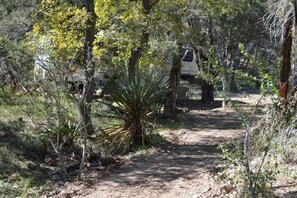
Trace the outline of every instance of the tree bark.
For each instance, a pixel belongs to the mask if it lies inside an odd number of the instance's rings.
[[[87,11],[90,16],[86,23],[85,38],[83,50],[84,72],[85,77],[85,81],[84,90],[82,95],[79,99],[78,104],[79,111],[82,128],[83,146],[82,157],[80,165],[80,171],[78,177],[80,180],[82,170],[84,166],[86,153],[87,139],[87,135],[94,133],[94,129],[92,124],[91,113],[91,103],[93,100],[95,89],[94,76],[95,70],[95,66],[93,58],[93,44],[95,37],[95,28],[96,20],[97,16],[96,16],[94,4],[94,0],[85,0],[85,7]]]
[[[136,64],[137,66],[138,62],[142,55],[148,43],[150,34],[144,30],[143,30],[141,38],[140,45],[132,50],[131,55],[128,62],[128,70],[130,78],[134,78],[135,74]]]
[[[177,86],[176,85],[177,80],[176,82],[177,77],[175,74],[170,74],[170,83],[169,87],[170,91],[168,97],[168,108],[167,113],[169,110],[169,115],[171,119],[176,119],[176,96],[177,98],[176,89]]]
[[[287,98],[289,84],[289,77],[291,66],[291,61],[292,41],[292,36],[293,18],[293,14],[294,13],[290,14],[288,19],[286,23],[285,24],[284,41],[283,43],[281,55],[282,58],[281,63],[280,82],[279,89],[280,99],[280,103],[283,104]]]
[[[94,6],[94,0],[85,0],[85,7],[90,15],[90,17],[87,22],[87,26],[85,32],[85,40],[83,50],[84,72],[86,80],[85,82],[84,89],[82,97],[79,102],[80,115],[83,125],[86,129],[88,134],[92,134],[94,131],[92,123],[91,114],[91,103],[93,100],[95,88],[94,78],[95,68],[93,57],[93,44],[95,36],[95,26],[97,15],[96,17]]]
[[[173,58],[173,63],[172,67],[170,71],[169,84],[169,93],[167,97],[166,103],[164,107],[164,113],[169,115],[171,119],[176,119],[176,99],[177,95],[176,91],[178,83],[179,74],[181,70],[181,58],[180,60],[181,45],[179,45],[179,47],[178,54],[175,54]]]
[[[202,80],[201,86],[202,94],[202,100],[201,98],[202,103],[208,104],[213,102],[214,101],[213,90],[213,84],[212,84],[207,81],[203,79]],[[212,18],[209,14],[208,19],[209,17],[209,26],[208,31],[210,38],[210,45],[214,45],[214,41],[213,26]],[[202,60],[208,62],[208,57],[200,53],[199,55]],[[210,73],[213,75],[214,72],[211,69]]]
[[[203,79],[201,79],[201,83],[202,99],[201,98],[202,103],[208,104],[213,102],[214,100],[213,89],[213,84],[209,83],[207,80]],[[208,62],[208,60],[207,56],[204,55],[201,51],[201,49],[199,53],[198,49],[195,49],[196,53],[198,52],[198,56],[199,60],[204,62]],[[212,71],[209,71],[214,75]]]
[[[202,80],[201,86],[202,92],[202,100],[201,98],[202,103],[208,104],[214,102],[213,89],[213,85],[206,81],[207,80]]]

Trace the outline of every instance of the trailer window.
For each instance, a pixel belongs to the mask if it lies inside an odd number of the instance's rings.
[[[182,50],[182,61],[188,62],[192,62],[193,60],[193,50],[192,49],[184,48]]]

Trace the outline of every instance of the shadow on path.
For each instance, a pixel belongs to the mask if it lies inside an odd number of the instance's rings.
[[[241,122],[234,114],[234,112],[223,112],[214,110],[206,113],[202,111],[184,112],[179,112],[177,120],[173,121],[165,118],[161,118],[157,120],[157,124],[163,128],[166,128],[174,130],[183,128],[187,129],[191,129],[196,128],[200,130],[210,129],[223,130],[228,129],[226,130],[235,129],[241,129]]]
[[[117,169],[113,176],[106,177],[102,180],[112,182],[123,187],[127,186],[132,187],[154,187],[159,188],[169,183],[182,178],[188,180],[193,180],[199,178],[199,174],[210,172],[215,169],[216,164],[220,159],[220,152],[217,148],[219,143],[226,143],[228,139],[234,140],[236,137],[232,135],[236,131],[240,131],[241,127],[241,122],[234,116],[234,112],[217,110],[213,109],[207,111],[193,110],[189,112],[184,112],[182,111],[178,113],[178,119],[175,121],[171,121],[164,119],[158,119],[158,124],[165,128],[172,130],[180,130],[178,131],[170,131],[170,133],[177,135],[181,139],[172,144],[166,144],[156,149],[152,154],[138,155],[133,157],[123,166]],[[225,130],[229,130],[230,135],[227,138],[223,137]],[[186,141],[188,137],[191,141]]]
[[[208,172],[214,169],[215,163],[219,158],[218,145],[185,145],[173,144],[171,145],[167,145],[160,148],[151,155],[143,155],[135,156],[130,159],[129,163],[119,168],[113,177],[106,177],[106,181],[111,181],[120,185],[121,186],[131,186],[135,187],[139,186],[144,187],[149,186],[153,188],[159,188],[167,183],[181,178],[189,180],[199,177],[199,174]]]

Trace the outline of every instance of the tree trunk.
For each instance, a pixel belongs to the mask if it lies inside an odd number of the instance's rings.
[[[148,44],[150,35],[148,31],[148,25],[147,27],[148,22],[146,21],[143,23],[145,24],[142,31],[141,39],[139,45],[132,49],[130,59],[129,57],[128,64],[128,71],[130,78],[134,78],[135,77],[135,73],[136,65],[138,64],[139,60],[143,54],[145,49],[146,49],[147,45]],[[145,20],[147,20],[149,14],[154,5],[158,3],[160,1],[158,0],[142,0],[142,11],[145,16]]]
[[[228,87],[226,79],[227,74],[226,73],[225,71],[222,78],[222,82],[223,96],[224,96],[223,99],[222,103],[222,107],[225,109],[227,105],[227,98],[228,100],[227,96],[228,97],[227,93],[228,89],[227,87]]]
[[[202,100],[201,98],[202,103],[208,104],[213,102],[214,101],[213,90],[213,85],[211,84],[207,81],[203,79],[202,80],[201,86],[202,94]],[[209,17],[209,27],[208,31],[210,38],[210,45],[214,45],[213,25],[212,21],[212,18],[209,14],[208,19]],[[204,57],[204,60],[208,62],[208,57],[201,54],[201,57]],[[213,73],[213,71],[209,71],[212,73]]]
[[[166,103],[164,107],[164,113],[169,115],[171,119],[176,119],[176,98],[177,94],[176,91],[178,83],[179,74],[181,70],[181,58],[180,60],[181,45],[179,45],[179,49],[178,54],[175,54],[173,58],[173,63],[172,67],[170,71],[169,84],[169,93],[167,97]]]
[[[82,170],[84,166],[86,153],[87,135],[94,133],[94,129],[92,124],[91,113],[91,103],[93,100],[95,89],[94,76],[95,70],[95,66],[93,58],[93,44],[95,36],[95,28],[96,20],[97,16],[96,16],[94,4],[94,0],[85,0],[85,7],[87,11],[90,16],[86,23],[85,38],[83,50],[84,68],[84,72],[86,83],[85,81],[84,90],[82,96],[79,98],[78,105],[80,116],[81,123],[82,127],[83,145],[82,159],[80,166],[80,171],[78,177],[80,180]]]
[[[213,89],[213,85],[206,81],[207,80],[202,80],[201,86],[202,92],[202,100],[201,98],[202,103],[208,104],[214,102]]]
[[[176,96],[177,98],[176,90],[177,76],[175,74],[171,74],[170,77],[170,87],[169,85],[170,92],[168,96],[168,105],[169,115],[171,119],[176,119]]]
[[[92,134],[94,132],[93,129],[92,121],[91,116],[91,103],[93,100],[95,90],[94,75],[95,71],[95,67],[93,57],[93,44],[95,36],[95,25],[97,16],[96,16],[94,8],[94,0],[85,0],[85,6],[87,10],[91,17],[88,19],[85,32],[85,40],[83,49],[84,69],[84,73],[86,80],[82,97],[79,102],[79,105],[81,121],[83,122],[83,126],[85,126],[88,134]]]
[[[131,55],[128,61],[128,71],[130,78],[134,78],[135,74],[135,72],[136,66],[144,51],[147,45],[149,40],[149,36],[150,34],[145,30],[144,29],[142,33],[140,45],[134,49],[132,49]]]
[[[139,122],[141,121],[137,121],[134,126],[135,127],[135,131],[132,142],[132,146],[140,146],[144,145],[145,141],[144,143],[145,139],[145,135],[144,130],[141,123]]]
[[[293,18],[293,14],[290,14],[288,19],[286,23],[285,22],[285,27],[284,40],[282,48],[281,57],[282,57],[281,64],[280,83],[279,87],[280,101],[281,104],[284,104],[287,97],[289,81],[289,77],[291,66],[291,61],[292,41],[292,36]]]

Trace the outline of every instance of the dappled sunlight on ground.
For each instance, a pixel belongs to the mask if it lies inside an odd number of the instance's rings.
[[[154,151],[148,154],[132,156],[126,164],[114,171],[112,176],[102,178],[102,182],[98,183],[97,189],[85,197],[131,197],[191,197],[195,196],[210,197],[216,197],[220,196],[220,188],[221,184],[216,182],[212,176],[220,159],[220,152],[217,147],[223,143],[234,143],[241,139],[243,135],[241,127],[241,123],[234,115],[234,111],[221,109],[217,107],[213,108],[209,105],[208,110],[196,109],[186,113],[180,112],[178,119],[165,129],[159,133],[171,142],[154,149]]]
[[[123,157],[125,163],[121,166],[114,169],[109,169],[104,172],[99,172],[95,174],[94,179],[90,181],[89,176],[92,173],[86,173],[85,182],[91,183],[91,186],[85,187],[83,182],[79,183],[81,189],[77,189],[78,184],[70,184],[65,186],[66,190],[59,193],[55,196],[62,197],[70,193],[71,197],[86,197],[90,198],[97,197],[107,198],[112,197],[157,197],[161,198],[182,197],[188,198],[197,197],[222,197],[223,193],[221,188],[224,184],[219,181],[215,180],[221,158],[221,154],[217,146],[223,144],[242,144],[244,133],[241,122],[236,116],[236,112],[232,109],[228,108],[224,109],[221,106],[222,100],[217,98],[213,104],[204,105],[196,100],[192,100],[187,104],[182,101],[179,105],[180,109],[176,120],[172,121],[159,119],[157,125],[162,128],[158,131],[168,142],[161,143],[156,147],[150,149],[141,154],[133,154]],[[250,109],[257,99],[253,100],[243,97],[237,97],[235,94],[233,100],[237,100],[242,109]],[[231,192],[227,197],[236,197],[236,192]]]

